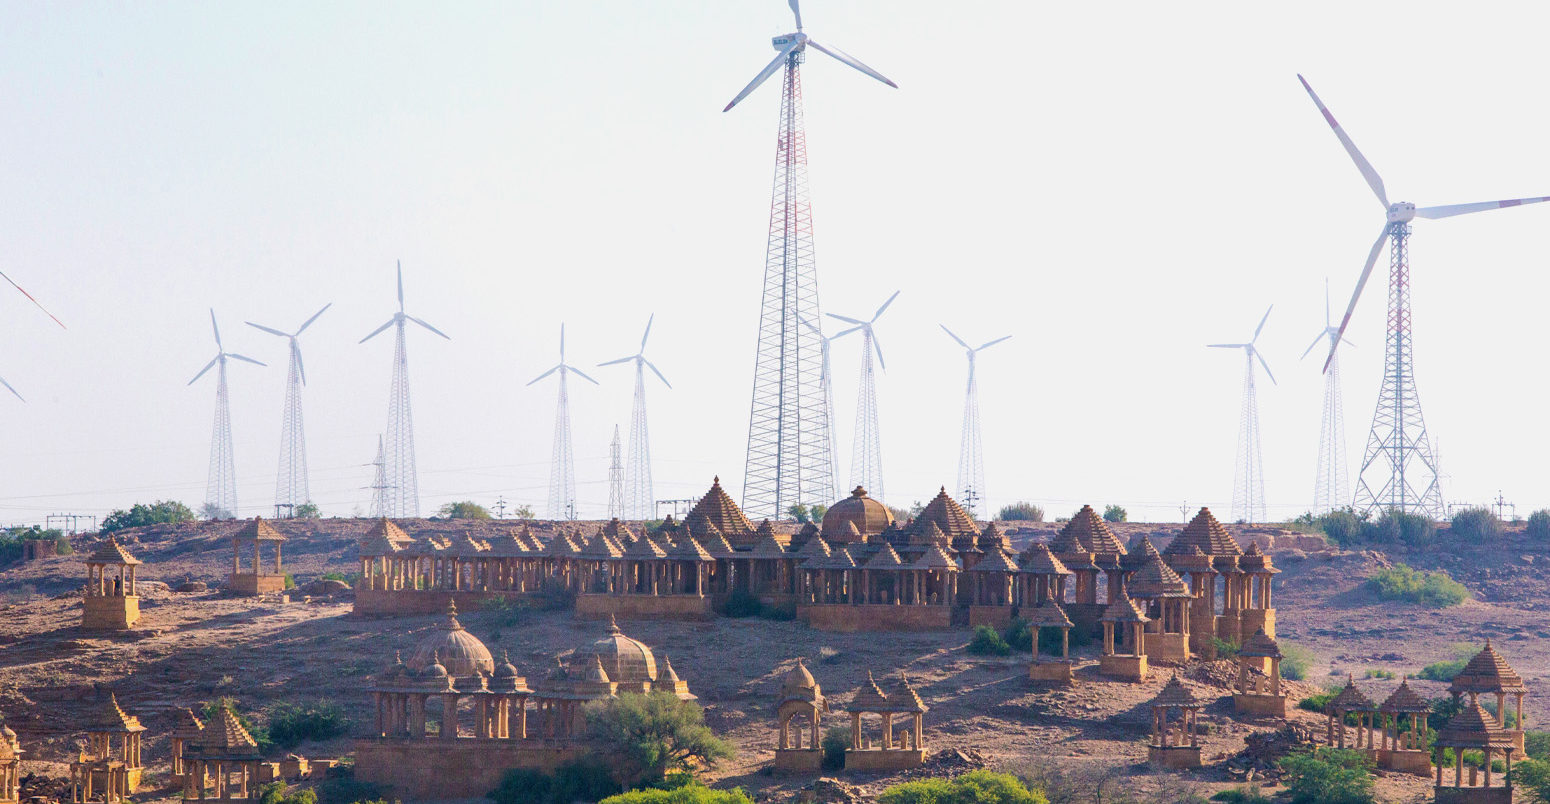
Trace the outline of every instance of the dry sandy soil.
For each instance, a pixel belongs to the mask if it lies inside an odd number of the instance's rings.
[[[154,773],[165,774],[172,709],[230,695],[254,711],[274,701],[325,698],[343,705],[358,725],[369,718],[366,684],[399,650],[409,650],[441,617],[370,619],[353,616],[347,600],[276,603],[204,593],[176,593],[149,581],[222,580],[230,565],[229,527],[159,529],[127,535],[128,546],[142,561],[142,622],[136,631],[115,635],[81,632],[78,591],[85,574],[80,555],[49,558],[0,571],[0,710],[29,753],[23,772],[60,777],[80,735],[77,723],[108,687],[149,728],[144,750]],[[1153,774],[1144,765],[1150,713],[1145,704],[1174,671],[1162,668],[1140,686],[1104,682],[1085,666],[1074,689],[1040,690],[1027,683],[1025,657],[987,659],[966,654],[967,631],[908,634],[832,634],[791,622],[721,619],[707,623],[625,623],[626,632],[667,655],[704,704],[708,723],[737,746],[738,756],[714,772],[717,786],[741,785],[762,801],[795,801],[815,780],[761,772],[774,755],[773,706],[781,675],[802,656],[839,709],[871,670],[885,687],[897,672],[907,672],[928,704],[925,747],[933,755],[929,770],[944,773],[979,765],[1026,770],[1037,767],[1112,774],[1111,788],[1146,792],[1150,800],[1167,801],[1242,784],[1227,760],[1244,749],[1246,736],[1273,730],[1279,724],[1242,722],[1230,717],[1230,666],[1196,664],[1182,673],[1192,691],[1210,703],[1200,716],[1211,732],[1202,737],[1209,768],[1189,774]],[[1545,723],[1550,713],[1545,677],[1550,666],[1550,594],[1542,569],[1550,554],[1514,535],[1500,543],[1455,556],[1274,550],[1279,636],[1316,657],[1300,695],[1354,674],[1367,694],[1380,701],[1398,682],[1360,679],[1368,669],[1410,673],[1489,636],[1530,685],[1528,724]],[[482,612],[465,614],[462,622],[497,654],[505,649],[531,682],[541,678],[556,656],[602,635],[600,625],[563,614]],[[1441,612],[1379,601],[1361,586],[1364,576],[1394,560],[1446,568],[1471,588],[1476,600]],[[301,584],[327,570],[355,571],[354,535],[365,527],[356,521],[286,528],[285,564]],[[1379,780],[1383,801],[1429,801],[1428,780],[1388,775]],[[896,776],[842,776],[863,798],[916,773]],[[347,738],[297,749],[310,757],[337,757],[348,750]],[[1126,525],[1120,535],[1151,533],[1160,548],[1177,526]],[[1014,542],[1048,537],[1054,526],[1012,527]],[[1292,720],[1322,734],[1322,717],[1298,710]],[[1422,695],[1443,695],[1441,683],[1414,682]]]

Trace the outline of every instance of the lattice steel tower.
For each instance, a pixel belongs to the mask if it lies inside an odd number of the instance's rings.
[[[306,381],[303,361],[297,337],[330,307],[331,303],[324,306],[292,334],[252,322],[245,322],[251,327],[289,340],[289,361],[285,401],[282,417],[282,433],[275,502],[277,514],[294,515],[296,506],[311,502],[302,408],[301,390]]]
[[[216,407],[212,432],[210,459],[207,479],[206,514],[214,518],[235,518],[238,508],[227,377],[227,358],[235,359],[261,366],[267,365],[248,357],[224,351],[217,323],[212,309],[210,313],[213,333],[218,349],[217,355],[187,384],[192,385],[213,367],[217,368]]]
[[[609,490],[608,517],[612,519],[625,519],[624,504],[624,472],[618,424],[616,425],[610,447]]]
[[[875,351],[877,366],[886,367],[873,325],[900,293],[896,290],[878,309],[870,320],[864,321],[831,313],[830,317],[854,325],[834,337],[839,337],[858,330],[863,334],[861,367],[853,443],[853,457],[851,467],[850,488],[863,487],[876,499],[886,499],[882,471],[880,425],[875,383],[876,375],[873,357]]]
[[[392,516],[393,500],[389,492],[392,487],[388,484],[386,471],[387,463],[385,456],[384,442],[383,438],[379,433],[379,445],[375,459],[371,465],[375,467],[372,485],[368,487],[372,490],[372,501],[370,515],[373,519]]]
[[[971,516],[976,516],[985,502],[985,479],[980,419],[977,399],[976,354],[1013,336],[1008,335],[985,343],[978,347],[972,347],[941,324],[943,330],[957,343],[965,349],[968,366],[965,404],[961,437],[957,484],[959,502]]]
[[[654,314],[649,319],[637,354],[598,364],[604,366],[633,362],[635,366],[635,381],[628,458],[624,477],[623,518],[640,520],[653,519],[655,508],[646,402],[645,369],[649,369],[671,390],[671,385],[654,365],[644,357],[644,351],[654,319]]]
[[[528,383],[529,387],[554,373],[559,372],[559,384],[552,451],[548,506],[548,517],[555,520],[576,520],[577,514],[575,472],[568,401],[568,375],[572,372],[595,385],[597,382],[579,370],[565,363],[565,348],[564,323],[560,332],[560,362]]]
[[[1313,513],[1323,513],[1341,508],[1349,504],[1347,483],[1346,444],[1338,353],[1325,371],[1325,385],[1318,455]],[[1342,339],[1349,345],[1350,341],[1341,337],[1339,329],[1333,326],[1330,318],[1328,284],[1326,279],[1326,325],[1304,352],[1303,359],[1322,341],[1327,341],[1332,353]]]
[[[405,313],[401,263],[397,268],[397,294],[399,309],[388,321],[360,341],[364,343],[392,326],[395,330],[395,350],[389,404],[385,459],[385,483],[388,517],[419,517],[417,473],[406,347],[406,322],[413,322],[446,339],[451,338],[423,320],[409,316]]]
[[[1265,522],[1268,516],[1265,498],[1255,375],[1256,358],[1274,385],[1275,380],[1266,362],[1255,346],[1273,306],[1268,308],[1255,330],[1250,342],[1242,343],[1208,344],[1212,348],[1226,348],[1243,349],[1246,365],[1241,406],[1234,480],[1233,504],[1231,514],[1234,521],[1250,523]]]
[[[801,326],[801,320],[818,321],[820,311],[807,174],[807,159],[799,72],[809,46],[894,87],[893,82],[840,51],[824,47],[804,33],[797,0],[790,0],[798,31],[771,40],[778,54],[725,108],[729,110],[777,71],[784,68],[780,119],[746,461],[743,506],[752,518],[784,517],[792,504],[827,505],[835,500],[831,421],[822,383],[821,340]]]

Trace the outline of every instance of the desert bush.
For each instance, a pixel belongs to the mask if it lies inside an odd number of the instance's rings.
[[[745,591],[736,591],[729,595],[722,605],[720,613],[724,616],[734,618],[756,617],[763,613],[764,606],[758,597]]]
[[[1031,790],[1014,775],[983,770],[976,770],[951,779],[934,778],[902,783],[888,788],[877,797],[878,804],[1048,804],[1048,799],[1041,791]]]
[[[698,783],[692,783],[672,789],[657,789],[637,790],[619,794],[602,800],[598,804],[754,804],[741,788],[728,791],[710,789]]]
[[[1391,671],[1383,669],[1367,669],[1364,674],[1364,678],[1369,679],[1379,679],[1390,680],[1396,677],[1395,673]]]
[[[1359,515],[1352,508],[1347,507],[1322,514],[1314,518],[1314,525],[1328,537],[1339,545],[1345,546],[1357,543],[1363,540],[1366,523],[1365,518]]]
[[[158,524],[174,524],[195,521],[194,512],[181,502],[171,501],[158,501],[149,505],[137,503],[127,510],[118,509],[110,512],[105,518],[99,532],[104,535],[123,529]]]
[[[332,774],[315,787],[320,804],[382,804],[385,798],[383,790],[376,785],[356,780],[353,775],[353,766],[341,766],[339,775]]]
[[[1109,522],[1118,523],[1127,521],[1128,513],[1122,506],[1110,504],[1112,505],[1107,505],[1103,513],[1103,519]]]
[[[1313,659],[1312,655],[1305,649],[1299,646],[1287,644],[1283,642],[1280,646],[1283,656],[1280,666],[1282,677],[1289,680],[1305,680]]]
[[[1525,746],[1525,753],[1531,758],[1550,761],[1550,732],[1542,731],[1526,731],[1524,736]]]
[[[851,746],[852,735],[849,728],[844,726],[832,726],[825,731],[821,742],[822,758],[822,767],[827,770],[838,770],[843,769],[845,762],[845,753]]]
[[[788,515],[800,524],[815,523],[821,523],[828,507],[820,504],[809,506],[805,504],[797,503],[790,506],[787,510]]]
[[[1435,541],[1437,527],[1433,521],[1422,515],[1406,513],[1397,509],[1389,509],[1377,520],[1366,525],[1363,529],[1363,537],[1366,541],[1383,544],[1402,544],[1410,547],[1419,548],[1431,546]]]
[[[1417,673],[1417,677],[1426,680],[1444,682],[1451,682],[1456,675],[1461,671],[1467,663],[1467,658],[1441,661],[1426,665]]]
[[[561,763],[552,775],[529,769],[515,769],[507,772],[496,789],[485,795],[497,804],[571,804],[578,801],[596,801],[621,793],[622,787],[613,777],[609,766],[595,759],[583,758]]]
[[[283,574],[283,581],[284,589],[289,590],[295,589],[297,585],[291,573],[287,572]]]
[[[1007,642],[994,628],[988,625],[980,625],[975,627],[972,638],[966,648],[967,652],[976,655],[1007,656],[1013,651]]]
[[[702,709],[692,701],[683,701],[667,691],[647,694],[623,693],[616,699],[588,704],[586,710],[588,735],[598,744],[599,755],[614,758],[617,778],[629,784],[660,782],[669,771],[693,772],[696,768],[712,766],[719,760],[732,757],[735,752],[730,744],[718,738],[705,726]]]
[[[489,512],[485,507],[471,501],[459,501],[443,504],[438,511],[438,516],[448,519],[468,519],[487,520],[492,518]]]
[[[1210,797],[1210,801],[1228,802],[1228,804],[1269,804],[1273,800],[1262,792],[1258,786],[1246,786],[1220,791]]]
[[[540,609],[546,611],[560,611],[573,609],[575,600],[575,593],[562,579],[551,576],[543,579],[540,584],[538,599]]]
[[[1482,507],[1462,509],[1454,514],[1451,521],[1451,531],[1455,537],[1474,542],[1498,538],[1502,532],[1502,523],[1490,509]]]
[[[286,795],[287,784],[281,780],[263,786],[260,790],[259,804],[317,804],[318,799],[316,793],[309,789],[301,790],[293,794]]]
[[[1527,800],[1533,804],[1550,804],[1550,761],[1534,758],[1526,758],[1515,764],[1513,780],[1518,790],[1527,795]]]
[[[308,703],[298,704],[278,702],[269,707],[266,714],[268,719],[267,734],[274,744],[283,748],[290,748],[306,740],[323,741],[346,734],[349,724],[341,707],[332,701],[322,699]]]
[[[1215,649],[1218,659],[1232,659],[1236,657],[1240,647],[1239,643],[1225,640],[1212,636],[1212,643]]]
[[[1025,521],[1042,522],[1044,518],[1044,510],[1039,506],[1030,502],[1021,501],[1002,507],[998,513],[997,519],[1003,521]]]
[[[316,519],[320,517],[320,508],[314,503],[309,502],[305,503],[297,504],[293,507],[291,514],[292,518],[309,519]]]
[[[1550,509],[1539,509],[1528,516],[1525,532],[1529,537],[1540,539],[1550,538]]]
[[[1449,576],[1445,571],[1418,571],[1404,564],[1397,564],[1392,567],[1380,570],[1368,578],[1366,584],[1383,599],[1414,603],[1431,608],[1444,608],[1461,603],[1469,598],[1468,590]]]
[[[1373,792],[1372,760],[1360,751],[1326,748],[1291,754],[1280,761],[1291,804],[1369,804],[1374,801]]]

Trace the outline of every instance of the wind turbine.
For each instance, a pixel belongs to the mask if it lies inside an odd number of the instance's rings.
[[[1354,505],[1361,512],[1395,509],[1439,519],[1445,515],[1435,451],[1427,433],[1413,373],[1408,246],[1411,221],[1416,218],[1434,219],[1547,201],[1550,196],[1424,207],[1408,202],[1389,202],[1382,179],[1300,74],[1301,83],[1386,211],[1385,223],[1372,247],[1336,334],[1343,335],[1385,242],[1390,243],[1388,317],[1384,372],[1378,401],[1359,473]],[[1332,339],[1325,370],[1333,363],[1338,339]],[[1376,491],[1366,478],[1373,467]]]
[[[565,362],[564,323],[560,330],[560,362],[531,381],[526,385],[530,386],[553,374],[559,372],[559,385],[552,456],[549,498],[549,515],[551,519],[575,520],[577,516],[576,507],[575,476],[568,402],[568,374],[572,373],[596,385],[597,381]]]
[[[836,434],[838,430],[832,425],[835,420],[833,394],[833,381],[831,367],[831,344],[833,340],[855,330],[855,327],[832,336],[824,336],[820,328],[805,317],[799,317],[799,323],[811,331],[820,342],[820,380],[825,408],[825,420],[831,424],[828,428],[828,474],[831,486],[837,489],[839,485],[837,464],[838,454]]]
[[[635,384],[629,445],[629,461],[625,480],[626,490],[623,503],[624,519],[650,520],[655,510],[646,404],[646,387],[644,370],[648,368],[670,389],[671,385],[654,365],[644,357],[644,351],[654,319],[654,314],[649,318],[637,354],[598,364],[600,367],[634,361],[635,367]]]
[[[743,507],[753,518],[784,517],[793,504],[827,505],[835,500],[832,422],[819,373],[811,369],[821,361],[821,341],[816,332],[793,324],[800,320],[818,321],[820,312],[807,173],[807,154],[801,99],[800,69],[809,47],[895,88],[895,83],[849,55],[811,39],[803,30],[798,0],[788,0],[798,30],[771,39],[777,55],[724,109],[730,110],[784,66],[780,119],[750,420]]]
[[[4,279],[42,311],[51,319],[63,329],[65,325],[30,294],[7,275],[0,271],[0,277]],[[20,400],[26,402],[18,391],[2,378],[0,378],[0,385],[2,385]]]
[[[233,518],[238,511],[234,463],[233,439],[231,431],[227,374],[227,358],[262,366],[266,363],[239,354],[225,352],[214,313],[211,308],[210,315],[214,338],[218,348],[217,355],[188,382],[190,386],[213,368],[218,368],[217,377],[216,409],[213,427],[210,460],[207,478],[207,492],[205,512],[209,518]]]
[[[1013,336],[1009,335],[986,342],[978,347],[972,347],[943,325],[939,326],[959,345],[964,348],[968,362],[968,373],[957,482],[962,504],[971,516],[975,515],[978,507],[985,498],[985,487],[981,429],[977,397],[976,354]]]
[[[873,326],[900,293],[896,290],[877,310],[870,320],[864,321],[830,313],[830,317],[855,326],[834,336],[839,337],[858,330],[863,334],[862,350],[863,354],[853,440],[853,458],[851,468],[851,487],[865,487],[873,498],[886,501],[882,471],[880,425],[876,393],[873,355],[875,351],[877,364],[886,370],[885,362]]]
[[[296,507],[310,502],[310,490],[306,454],[301,393],[301,388],[306,382],[303,361],[297,338],[306,329],[331,306],[330,302],[307,320],[293,334],[252,322],[244,322],[259,330],[288,339],[290,356],[287,378],[286,399],[282,416],[282,435],[276,493],[276,514],[282,509],[294,516]]]
[[[1325,376],[1325,388],[1321,425],[1313,512],[1320,514],[1348,505],[1345,451],[1346,447],[1338,354],[1330,359]],[[1354,345],[1342,336],[1338,327],[1331,325],[1328,282],[1326,278],[1326,325],[1310,344],[1300,359],[1305,359],[1321,341],[1327,340],[1332,353],[1342,339],[1348,345]]]
[[[397,265],[397,296],[399,309],[388,321],[358,342],[362,344],[391,327],[395,327],[395,351],[389,405],[385,460],[385,500],[388,504],[385,517],[419,517],[417,473],[406,347],[406,322],[412,322],[446,339],[451,338],[424,320],[407,315],[405,309],[401,261]]]
[[[1240,421],[1232,514],[1234,521],[1251,523],[1266,521],[1266,508],[1262,469],[1261,448],[1255,379],[1255,364],[1256,358],[1272,382],[1276,383],[1272,372],[1255,345],[1272,309],[1273,304],[1263,316],[1250,341],[1246,343],[1207,344],[1212,348],[1231,348],[1244,350],[1246,366]]]

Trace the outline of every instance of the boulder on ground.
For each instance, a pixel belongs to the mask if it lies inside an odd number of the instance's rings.
[[[201,581],[187,581],[176,587],[176,591],[182,593],[187,593],[204,592],[208,590],[207,584]]]
[[[327,596],[341,594],[352,590],[350,585],[342,581],[334,579],[317,579],[306,584],[300,590],[302,594],[314,596]]]

